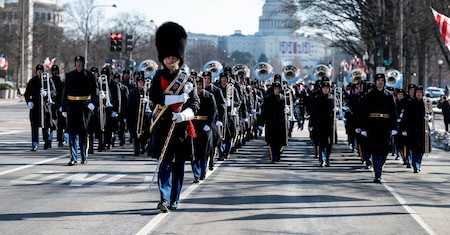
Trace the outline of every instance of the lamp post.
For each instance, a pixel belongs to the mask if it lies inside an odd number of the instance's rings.
[[[95,5],[90,8],[86,17],[85,24],[85,51],[84,55],[85,59],[85,68],[87,68],[88,60],[88,42],[90,37],[90,33],[88,30],[89,24],[88,24],[90,16],[94,9],[100,7],[117,7],[116,3],[111,5]]]
[[[443,61],[441,58],[439,61],[438,59],[439,70],[438,85],[439,89],[441,86],[441,73],[442,69]]]

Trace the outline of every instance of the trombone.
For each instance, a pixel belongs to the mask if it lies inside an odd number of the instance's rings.
[[[141,135],[143,130],[143,126],[145,114],[149,114],[153,112],[152,111],[149,106],[149,99],[148,90],[150,89],[151,83],[151,78],[147,78],[144,85],[143,90],[143,94],[140,95],[139,104],[139,106],[136,127],[136,132],[138,139]],[[147,103],[143,103],[143,98],[145,98]]]
[[[111,104],[110,97],[110,93],[107,75],[103,74],[98,78],[98,81],[100,89],[100,99],[101,99],[99,103],[99,117],[100,127],[101,131],[104,131],[105,127],[105,117],[106,119],[105,112],[105,107],[112,107],[113,105]],[[103,99],[106,99],[106,103],[105,105]]]
[[[52,105],[54,104],[54,100],[53,102],[51,95],[52,90],[51,89],[50,78],[49,73],[45,72],[43,72],[41,76],[41,88],[43,92],[44,90],[47,96],[47,100],[45,100],[44,101],[44,96],[41,95],[41,127],[44,128],[45,120],[45,114],[44,105]]]
[[[332,142],[330,143],[336,143],[337,139],[337,119],[342,120],[343,116],[343,103],[342,88],[337,86],[333,89],[334,106],[333,109],[333,123],[332,134],[331,139],[332,137]]]

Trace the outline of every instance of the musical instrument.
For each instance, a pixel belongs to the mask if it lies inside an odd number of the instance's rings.
[[[319,81],[321,81],[324,77],[331,78],[331,69],[326,65],[322,64],[318,64],[311,72],[311,78],[314,82]]]
[[[395,69],[389,69],[385,72],[386,78],[386,84],[384,84],[388,87],[399,88],[402,84],[403,80],[403,76],[401,72]]]
[[[143,71],[144,73],[144,77],[147,79],[151,79],[155,74],[158,69],[158,65],[154,60],[148,59],[143,61],[138,65],[137,70],[138,71]]]
[[[233,75],[237,76],[250,77],[250,70],[248,66],[243,64],[237,64],[232,67],[232,71]]]
[[[145,81],[143,89],[143,94],[141,95],[140,96],[138,108],[138,114],[137,116],[136,131],[137,136],[139,139],[143,131],[143,124],[145,120],[145,114],[149,114],[152,112],[149,106],[149,99],[148,90],[150,89],[151,83],[151,78],[147,78]],[[146,100],[145,104],[142,102],[144,97]]]
[[[220,75],[223,71],[223,67],[221,63],[215,60],[211,60],[211,61],[206,62],[203,67],[202,71],[205,72],[211,72],[211,78],[212,80],[216,80]]]
[[[255,65],[253,69],[253,74],[256,79],[260,81],[266,81],[270,79],[272,77],[273,73],[273,67],[268,63],[264,62],[260,62]]]
[[[432,126],[431,130],[435,130],[434,115],[432,100],[428,97],[424,96],[423,99],[425,110],[425,115],[429,115],[431,118]],[[425,119],[424,120],[424,129],[425,127],[424,134],[424,147],[425,153],[429,153],[431,148],[430,138],[430,127],[428,123],[429,121]]]
[[[337,141],[337,119],[342,120],[343,116],[343,98],[342,93],[343,91],[341,87],[335,87],[333,90],[334,105],[333,110],[333,129],[331,139],[332,137],[332,142],[330,143],[336,143]]]
[[[110,100],[110,93],[107,75],[103,74],[99,76],[98,81],[100,92],[100,94],[99,99],[100,97],[99,106],[99,118],[100,130],[104,132],[105,126],[106,117],[105,114],[105,107],[113,107]],[[106,104],[103,103],[106,98]]]
[[[300,69],[293,65],[287,65],[282,68],[282,75],[281,73],[282,81],[288,82],[286,83],[288,84],[294,84],[299,80],[300,76]]]
[[[347,82],[350,84],[356,84],[360,82],[361,81],[366,80],[367,75],[366,75],[365,71],[359,68],[358,68],[351,70],[347,75]]]
[[[41,76],[41,89],[47,94],[47,98],[48,99],[44,100],[44,96],[41,95],[41,127],[44,128],[44,122],[45,118],[44,105],[53,105],[54,103],[51,96],[51,91],[52,93],[50,82],[51,77],[50,79],[49,73],[45,72],[43,72]]]

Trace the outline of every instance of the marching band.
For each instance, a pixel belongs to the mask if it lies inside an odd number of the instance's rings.
[[[366,169],[374,170],[374,182],[380,183],[382,179],[382,170],[389,153],[393,154],[396,160],[401,158],[408,169],[412,167],[414,173],[420,173],[423,154],[431,151],[429,123],[432,119],[432,110],[421,85],[410,84],[406,91],[399,87],[398,71],[392,70],[374,75],[374,83],[367,80],[367,74],[358,70],[350,72],[346,87],[335,86],[329,66],[320,64],[313,69],[310,82],[306,84],[300,78],[300,69],[293,65],[284,66],[280,74],[274,74],[271,64],[263,62],[254,66],[251,74],[248,65],[223,66],[220,62],[213,60],[205,62],[201,72],[191,72],[184,63],[185,35],[184,29],[175,23],[170,22],[160,27],[157,37],[158,59],[162,68],[154,60],[144,60],[135,73],[125,69],[121,74],[106,67],[100,70],[95,66],[89,71],[84,69],[84,57],[75,56],[76,70],[66,74],[65,82],[60,76],[58,66],[51,67],[51,74],[47,73],[42,65],[36,65],[36,75],[29,81],[25,95],[30,114],[33,152],[39,148],[38,131],[41,126],[46,150],[52,147],[53,130],[57,130],[58,147],[62,147],[68,142],[71,150],[69,166],[87,163],[88,154],[94,154],[94,144],[98,153],[113,148],[117,136],[121,146],[125,146],[127,133],[133,148],[133,156],[139,156],[144,153],[158,160],[158,184],[162,198],[157,207],[163,212],[176,209],[184,177],[184,165],[187,160],[191,163],[194,183],[204,180],[207,170],[214,170],[214,161],[224,161],[248,142],[259,137],[264,133],[265,142],[270,152],[270,160],[274,163],[280,162],[284,146],[288,146],[296,123],[299,132],[307,125],[314,157],[319,159],[319,167],[329,167],[333,143],[337,143],[337,120],[344,123],[350,152],[355,153]],[[175,30],[180,40],[167,40],[167,36],[173,37],[171,30]],[[80,142],[81,157],[80,161],[76,141]]]

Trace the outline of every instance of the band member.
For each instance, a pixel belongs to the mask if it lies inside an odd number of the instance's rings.
[[[239,106],[241,101],[240,100],[237,89],[230,80],[231,79],[226,72],[219,74],[219,87],[225,96],[226,110],[227,108],[226,115],[226,122],[224,127],[225,129],[225,134],[222,138],[222,142],[220,147],[220,151],[218,160],[221,161],[227,159],[232,150],[233,146],[233,141],[237,134],[237,119],[238,121],[237,113],[237,109]]]
[[[308,95],[306,90],[301,82],[297,84],[295,92],[296,101],[294,102],[295,106],[295,116],[297,120],[298,129],[296,130],[303,130],[306,110],[306,100]]]
[[[317,143],[319,150],[319,161],[321,166],[330,166],[330,155],[333,142],[332,134],[334,135],[333,131],[334,115],[334,101],[333,97],[330,93],[331,85],[329,81],[322,81],[321,88],[321,92],[314,98],[311,113],[310,126],[317,136]]]
[[[437,107],[442,110],[443,119],[444,123],[445,131],[447,132],[449,131],[450,115],[450,105],[446,95],[443,95],[438,103]]]
[[[158,174],[158,178],[160,194],[160,201],[157,207],[161,212],[168,212],[168,210],[176,210],[182,187],[184,176],[184,166],[186,160],[191,161],[193,154],[193,138],[196,136],[194,127],[191,121],[199,108],[199,98],[195,89],[191,90],[189,89],[195,82],[181,67],[184,63],[187,34],[183,27],[176,23],[172,22],[166,22],[160,26],[156,32],[155,39],[158,52],[158,58],[164,68],[158,70],[153,78],[149,96],[155,107],[153,111],[152,124],[151,128],[152,134],[152,156],[161,159]]]
[[[94,152],[94,138],[98,138],[99,140],[98,146],[97,148],[99,152],[103,151],[104,147],[103,142],[103,131],[100,130],[99,119],[100,121],[99,111],[101,107],[100,106],[94,110],[94,113],[92,118],[90,120],[88,126],[88,139],[89,145],[88,154],[93,154]],[[95,67],[91,67],[90,71],[94,74],[94,76],[98,82],[99,75],[100,76],[98,68],[98,67],[93,66]],[[102,99],[99,99],[99,105],[101,101],[102,103]]]
[[[407,141],[411,151],[412,159],[412,166],[414,170],[414,173],[419,173],[421,169],[421,164],[423,156],[425,152],[429,153],[431,150],[428,121],[431,119],[431,116],[425,112],[425,107],[423,97],[424,95],[422,86],[418,85],[415,90],[415,98],[409,101],[406,105],[404,112],[402,124],[402,136],[406,136]]]
[[[403,89],[400,88],[396,90],[396,92],[395,97],[397,114],[399,115],[397,122],[399,126],[399,127],[401,131],[401,123],[404,111],[406,106],[405,93]],[[396,156],[395,160],[402,158],[403,161],[406,165],[406,157],[404,154],[404,150],[405,146],[406,138],[401,135],[397,135],[394,137],[394,141],[396,150]]]
[[[143,128],[142,128],[145,121],[145,110],[146,106],[149,101],[146,97],[144,89],[145,79],[142,75],[136,78],[137,86],[131,91],[129,95],[125,113],[127,121],[128,129],[132,138],[134,142],[134,156],[139,156],[141,149],[141,139]]]
[[[39,63],[36,67],[36,75],[29,80],[24,94],[26,102],[30,110],[29,116],[31,125],[32,143],[31,151],[37,151],[39,144],[39,127],[42,127],[42,134],[44,141],[44,149],[47,149],[51,143],[53,131],[56,127],[55,123],[53,122],[52,111],[52,101],[56,95],[56,90],[53,82],[49,75],[45,81],[42,75],[44,71],[44,66]],[[49,83],[51,87],[47,87]]]
[[[62,147],[65,141],[66,142],[67,142],[65,134],[66,118],[62,116],[61,110],[60,109],[61,105],[62,91],[63,90],[64,82],[61,78],[60,75],[59,66],[54,64],[51,68],[51,77],[56,89],[56,95],[54,100],[55,104],[53,106],[53,114],[56,115],[52,117],[56,119],[57,127],[57,135],[58,147]],[[51,148],[51,144],[50,142],[49,148]]]
[[[265,140],[269,146],[271,159],[274,164],[280,161],[282,147],[287,145],[286,121],[285,115],[288,111],[288,107],[285,106],[285,97],[281,93],[282,88],[280,83],[274,82],[271,87],[272,87],[272,94],[268,94],[264,99],[264,101],[261,106],[261,117],[259,125],[258,124],[260,130],[265,123]]]
[[[196,76],[195,80],[196,82],[196,88],[200,101],[200,107],[193,121],[195,129],[197,136],[194,140],[194,157],[191,162],[192,170],[194,175],[194,179],[193,183],[197,183],[205,178],[207,169],[208,161],[209,156],[213,155],[214,151],[213,144],[213,135],[212,130],[215,123],[214,123],[217,118],[217,108],[215,99],[213,95],[205,89],[203,89],[204,83],[204,79],[200,76]]]
[[[411,168],[412,160],[411,147],[407,141],[405,142],[404,151],[404,166],[405,164],[407,168]],[[410,101],[414,99],[415,99],[415,90],[417,87],[417,85],[415,84],[409,84],[408,87],[408,91],[407,96],[403,99],[406,99],[403,101],[407,104]],[[404,114],[405,113],[400,113],[399,116],[402,120]],[[401,123],[400,121],[400,126],[405,126]]]
[[[125,135],[127,127],[126,126],[126,120],[124,112],[125,108],[127,104],[128,97],[131,90],[121,82],[120,76],[118,77],[113,77],[117,85],[118,83],[119,95],[120,93],[119,102],[120,100],[118,107],[118,127],[117,134],[120,142],[120,146],[124,146],[125,142]],[[122,79],[127,79],[130,75],[130,70],[127,69],[123,71]]]
[[[386,91],[385,87],[386,79],[384,74],[375,74],[375,82],[376,88],[366,95],[365,101],[363,105],[361,125],[361,135],[367,138],[368,150],[372,157],[374,173],[375,177],[373,182],[377,183],[381,183],[382,169],[385,163],[388,154],[390,150],[389,141],[392,135],[397,135],[397,116],[393,97]]]
[[[217,110],[216,120],[214,121],[215,125],[212,125],[213,141],[213,150],[217,149],[217,153],[219,153],[219,147],[221,142],[221,138],[223,134],[225,119],[226,121],[226,106],[225,99],[223,95],[222,90],[212,83],[211,78],[211,72],[207,71],[202,73],[204,80],[204,89],[213,94],[215,99]],[[209,170],[213,170],[214,164],[215,151],[209,155]]]
[[[81,56],[76,56],[74,60],[76,69],[68,73],[63,91],[62,102],[62,112],[65,112],[67,117],[67,131],[69,135],[70,157],[69,166],[78,165],[78,146],[76,141],[78,138],[78,143],[80,148],[81,158],[81,163],[83,164],[87,163],[88,149],[89,147],[87,142],[88,132],[88,125],[93,113],[93,111],[98,103],[98,84],[96,79],[92,72],[84,69],[85,62],[85,58]]]

